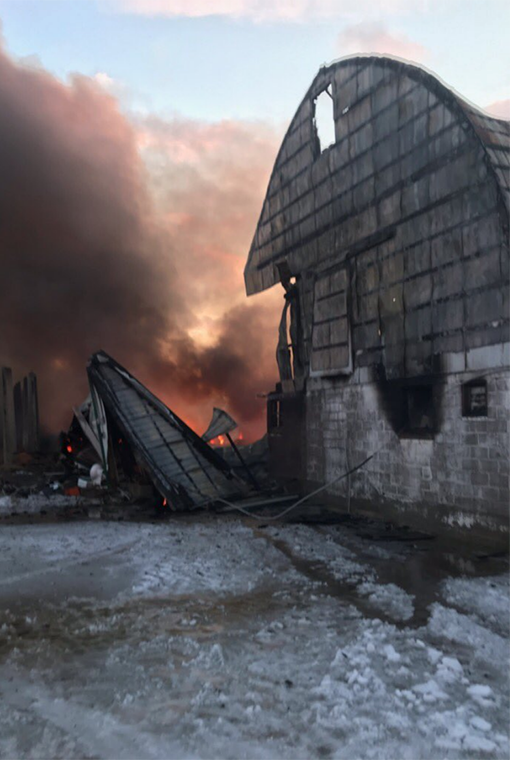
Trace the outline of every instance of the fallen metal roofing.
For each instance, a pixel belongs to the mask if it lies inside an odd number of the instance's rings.
[[[246,492],[248,487],[232,470],[222,457],[142,384],[105,352],[100,351],[91,357],[87,370],[90,384],[93,405],[98,398],[106,409],[106,421],[110,416],[123,433],[137,460],[148,473],[156,488],[168,501],[171,506],[186,507],[197,507]],[[98,438],[104,439],[104,430],[97,429]]]
[[[238,427],[238,423],[225,411],[219,408],[214,407],[211,421],[207,429],[202,436],[203,440],[207,441],[211,441],[221,435],[226,435]]]
[[[94,422],[94,409],[90,393],[81,406],[73,407],[74,415],[83,433],[99,457],[103,459],[104,457],[100,438],[96,435],[96,431],[99,429],[97,421]]]

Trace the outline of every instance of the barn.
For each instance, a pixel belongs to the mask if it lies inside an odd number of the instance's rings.
[[[246,292],[249,296],[276,285],[283,286],[282,318],[275,330],[280,381],[268,398],[268,432],[272,474],[289,487],[308,491],[327,483],[326,498],[340,509],[367,514],[428,530],[456,529],[479,540],[482,536],[507,542],[509,517],[509,411],[510,407],[509,274],[510,123],[492,118],[466,101],[423,67],[389,57],[355,56],[321,68],[294,115],[277,156],[245,269]],[[338,477],[373,457],[348,477]]]

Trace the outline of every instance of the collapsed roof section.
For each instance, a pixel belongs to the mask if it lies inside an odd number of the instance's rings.
[[[221,456],[135,378],[106,353],[101,351],[92,356],[88,365],[88,374],[93,405],[104,407],[105,414],[99,409],[95,409],[96,435],[98,440],[105,441],[105,427],[111,419],[121,432],[130,446],[138,464],[146,470],[158,491],[166,498],[171,506],[182,508],[199,507],[218,500],[238,495],[249,487],[235,475]],[[106,470],[108,458],[103,446],[102,457]]]
[[[207,429],[202,436],[203,440],[210,442],[220,436],[226,435],[234,430],[238,427],[238,423],[225,411],[219,408],[214,407],[211,421]]]

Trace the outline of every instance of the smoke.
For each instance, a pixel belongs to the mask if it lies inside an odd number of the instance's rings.
[[[212,405],[224,405],[253,438],[263,430],[263,402],[255,396],[274,384],[275,298],[252,304],[244,299],[242,270],[280,136],[263,124],[230,122],[214,125],[175,119],[130,121],[121,113],[116,99],[92,79],[76,75],[66,85],[41,69],[16,63],[0,48],[0,364],[12,366],[17,374],[34,369],[39,377],[41,420],[53,431],[69,423],[72,405],[80,402],[88,390],[85,369],[88,356],[100,348],[107,350],[198,429],[206,426]]]

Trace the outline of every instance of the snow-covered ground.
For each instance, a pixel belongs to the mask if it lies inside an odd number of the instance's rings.
[[[11,495],[0,495],[0,516],[25,514],[34,515],[46,511],[56,512],[74,507],[79,503],[78,497],[54,493],[50,493],[48,496],[38,493],[23,498]]]
[[[265,527],[233,518],[204,516],[152,524],[95,521],[31,525],[3,525],[0,530],[0,755],[5,758],[310,758],[407,758],[507,758],[509,701],[509,576],[433,577],[423,585],[423,573],[416,574],[416,558],[434,549],[371,543],[338,526],[318,527],[295,525]]]

